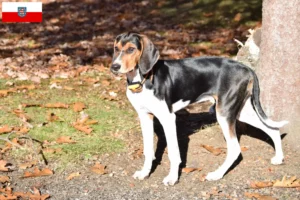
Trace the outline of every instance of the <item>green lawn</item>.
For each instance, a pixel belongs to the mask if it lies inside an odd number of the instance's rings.
[[[120,81],[119,86],[115,84],[114,80],[109,80],[113,83],[108,86],[101,85],[101,80],[106,79],[105,75],[98,76],[92,73],[76,78],[63,80],[63,82],[56,84],[60,86],[69,86],[76,90],[54,89],[49,89],[51,80],[43,80],[41,84],[37,85],[37,89],[12,93],[5,97],[0,98],[1,105],[0,114],[0,127],[4,125],[15,126],[20,126],[24,123],[12,111],[19,108],[21,104],[43,104],[60,102],[70,105],[69,109],[57,108],[31,107],[22,108],[31,119],[29,122],[33,127],[27,134],[32,138],[42,142],[46,140],[51,143],[61,136],[71,136],[77,143],[71,144],[52,144],[49,148],[62,148],[62,152],[58,153],[45,153],[47,159],[52,160],[59,161],[59,163],[75,163],[82,159],[89,158],[94,155],[100,155],[104,153],[119,152],[124,148],[124,142],[118,138],[114,137],[115,131],[125,132],[137,125],[135,114],[128,104],[126,97],[124,95],[124,91],[120,91],[120,87],[126,87]],[[92,133],[88,135],[75,129],[72,125],[80,116],[80,112],[74,112],[71,105],[76,102],[83,102],[87,108],[83,111],[93,120],[98,120],[97,124],[90,125],[93,129]],[[16,86],[33,84],[29,81],[0,80],[0,89],[4,90]],[[26,149],[13,148],[12,155],[18,158],[22,158],[33,150],[31,145],[24,145]],[[117,95],[118,100],[113,101],[104,99],[101,94],[105,91],[117,91]],[[88,78],[96,78],[100,79],[98,88],[84,81]],[[47,122],[47,114],[52,113],[59,117],[59,121]],[[7,81],[15,82],[15,86],[6,86]],[[37,142],[35,142],[35,148],[40,148]],[[5,141],[0,141],[3,146]],[[12,138],[17,135],[12,134]],[[46,125],[41,124],[48,122]],[[1,137],[5,137],[4,133]]]

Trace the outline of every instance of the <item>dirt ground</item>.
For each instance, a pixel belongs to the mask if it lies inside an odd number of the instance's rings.
[[[124,152],[117,154],[107,154],[100,157],[95,157],[79,166],[71,167],[50,177],[19,179],[21,173],[17,171],[9,173],[13,180],[11,186],[16,190],[30,191],[33,187],[39,188],[42,194],[47,193],[51,195],[51,199],[64,200],[118,199],[191,199],[250,199],[245,196],[245,192],[271,196],[278,199],[300,199],[300,190],[293,188],[276,188],[250,189],[250,183],[256,181],[262,181],[280,179],[284,176],[300,176],[299,153],[294,151],[291,147],[287,145],[283,136],[283,145],[285,156],[285,161],[283,165],[275,166],[271,165],[270,160],[274,154],[270,141],[264,133],[242,124],[237,125],[240,136],[240,143],[244,150],[232,170],[228,172],[222,180],[216,181],[203,181],[203,177],[209,172],[214,170],[221,165],[225,158],[225,153],[218,156],[213,155],[199,145],[204,144],[222,148],[226,151],[226,145],[219,126],[215,122],[214,114],[208,113],[209,104],[205,103],[186,109],[190,112],[182,111],[178,114],[177,121],[178,133],[183,167],[203,168],[201,171],[195,171],[187,174],[183,172],[180,175],[179,183],[174,186],[164,186],[161,180],[168,174],[169,164],[167,153],[165,149],[166,145],[160,125],[156,122],[155,129],[157,133],[155,137],[157,149],[153,172],[149,178],[142,181],[135,180],[131,177],[135,171],[141,168],[144,159],[141,152],[142,144],[142,137],[138,130],[123,136],[128,148]],[[89,170],[95,161],[99,161],[107,166],[108,173],[104,175],[96,175]],[[80,172],[81,176],[69,181],[65,179],[71,172]],[[55,168],[55,163],[50,164],[50,168]]]

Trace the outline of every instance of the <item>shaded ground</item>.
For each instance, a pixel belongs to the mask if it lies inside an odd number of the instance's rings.
[[[111,1],[107,0],[103,1],[87,0],[83,1],[72,0],[68,1],[43,1],[43,24],[0,24],[0,78],[6,80],[13,78],[27,80],[35,80],[39,78],[72,78],[76,76],[72,70],[84,67],[95,69],[102,66],[108,67],[111,61],[113,41],[115,36],[125,31],[135,31],[142,32],[150,37],[158,47],[163,58],[179,58],[192,56],[211,55],[231,56],[236,54],[237,48],[233,38],[244,41],[248,28],[253,28],[260,24],[260,1],[221,1],[181,1],[153,1],[129,1],[121,0]],[[169,164],[165,147],[166,146],[160,125],[156,123],[155,129],[157,134],[156,139],[157,150],[156,155],[155,168],[149,179],[142,181],[137,181],[132,178],[132,174],[142,166],[142,140],[139,128],[135,127],[121,134],[118,138],[124,141],[126,148],[120,153],[105,153],[93,156],[87,159],[83,159],[81,164],[74,163],[62,171],[56,162],[50,162],[48,167],[54,170],[55,174],[50,177],[22,179],[23,170],[1,173],[11,177],[11,186],[17,191],[30,191],[34,187],[38,188],[43,194],[47,193],[51,195],[51,199],[155,199],[246,199],[244,192],[256,192],[282,199],[300,199],[300,189],[265,188],[259,190],[249,189],[250,182],[257,181],[281,179],[284,175],[300,177],[299,153],[294,151],[283,139],[283,146],[286,157],[285,164],[278,166],[271,166],[270,160],[274,153],[269,140],[263,133],[242,124],[238,124],[241,146],[247,147],[237,165],[222,180],[212,182],[202,181],[204,175],[220,166],[225,158],[225,154],[215,156],[199,146],[203,144],[226,148],[220,128],[215,122],[214,115],[208,113],[209,103],[198,106],[193,106],[178,114],[177,122],[180,147],[183,160],[182,167],[200,167],[204,169],[200,172],[182,173],[178,184],[173,187],[164,187],[162,181],[168,172]],[[97,175],[93,173],[89,169],[97,160],[107,166],[108,174],[104,175]],[[125,108],[132,109],[124,96],[124,79],[114,87],[123,87],[119,91],[120,102],[125,102]],[[71,172],[81,172],[81,176],[69,181],[65,179]],[[90,85],[89,89],[101,93],[103,88],[97,89]],[[9,154],[3,155],[3,159],[12,159]],[[84,89],[78,96],[85,97]],[[128,117],[128,120],[136,120]]]

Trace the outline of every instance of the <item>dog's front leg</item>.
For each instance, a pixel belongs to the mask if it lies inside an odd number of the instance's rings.
[[[138,171],[137,170],[133,176],[136,179],[142,180],[149,176],[152,167],[152,163],[155,158],[154,150],[153,145],[154,132],[153,121],[153,115],[151,115],[145,112],[139,112],[138,115],[139,115],[142,132],[143,137],[144,153],[145,159],[144,164],[142,170]]]
[[[166,116],[159,118],[160,122],[163,126],[166,138],[168,150],[168,155],[170,162],[170,171],[168,176],[164,178],[163,183],[168,186],[169,185],[173,185],[178,181],[179,165],[181,163],[181,159],[180,154],[178,142],[176,128],[176,116],[174,113],[170,113]]]

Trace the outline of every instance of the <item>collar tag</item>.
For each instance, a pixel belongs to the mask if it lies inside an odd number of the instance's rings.
[[[141,82],[133,82],[129,84],[128,85],[128,89],[132,91],[133,93],[137,93],[141,92],[143,88]]]

